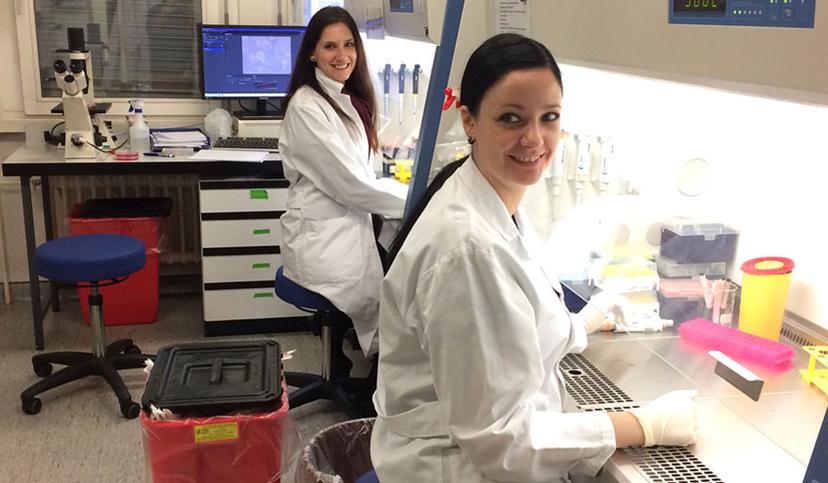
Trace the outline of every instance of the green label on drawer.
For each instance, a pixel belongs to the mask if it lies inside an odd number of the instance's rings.
[[[270,268],[270,263],[264,262],[262,263],[253,263],[252,266],[253,269],[259,269]]]
[[[254,229],[253,232],[254,235],[259,235],[268,234],[272,233],[270,229]]]
[[[273,297],[273,293],[271,292],[257,292],[255,293],[254,294],[254,298],[271,298]]]
[[[263,189],[252,189],[249,191],[250,195],[250,199],[268,199],[268,194],[267,190]]]

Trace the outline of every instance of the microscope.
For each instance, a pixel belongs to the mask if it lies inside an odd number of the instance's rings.
[[[53,65],[56,82],[62,93],[62,103],[51,109],[51,113],[61,113],[65,122],[64,135],[57,139],[50,139],[47,132],[47,142],[65,145],[64,157],[68,159],[75,158],[95,158],[100,150],[104,151],[114,146],[114,139],[107,124],[101,117],[111,108],[111,103],[95,103],[92,78],[92,62],[90,53],[86,48],[83,28],[67,28],[69,48],[57,50],[69,54],[69,66],[61,59],[56,60]],[[107,148],[96,148],[107,144]]]

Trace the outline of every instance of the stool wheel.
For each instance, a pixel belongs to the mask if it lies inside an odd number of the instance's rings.
[[[35,397],[30,399],[24,399],[22,402],[22,407],[23,411],[27,414],[32,415],[38,414],[41,410],[42,405],[41,400]]]
[[[130,400],[120,402],[120,409],[123,416],[128,419],[134,419],[138,417],[140,413],[141,409],[140,405]]]
[[[33,362],[33,369],[36,375],[40,377],[44,377],[48,376],[52,373],[53,367],[51,363],[46,363],[34,364]]]
[[[123,353],[126,354],[141,354],[141,349],[136,345],[132,344],[124,349]]]
[[[346,338],[349,342],[350,346],[353,350],[362,350],[356,333],[353,328],[349,328],[346,332]]]

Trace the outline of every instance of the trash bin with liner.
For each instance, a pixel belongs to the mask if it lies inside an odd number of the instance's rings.
[[[104,325],[144,324],[155,322],[157,317],[159,257],[162,239],[161,221],[171,213],[172,203],[171,198],[116,198],[114,199],[91,199],[82,204],[75,205],[69,216],[69,234],[74,235],[109,233],[133,236],[143,241],[146,249],[146,264],[143,269],[133,274],[124,282],[108,286],[104,286],[99,290],[107,302],[104,306]],[[85,322],[89,324],[88,296],[90,289],[80,287],[79,292],[82,312]]]
[[[175,483],[189,481],[202,483],[249,482],[280,482],[299,453],[300,446],[298,433],[288,415],[288,394],[281,375],[281,355],[278,343],[272,340],[183,344],[165,347],[157,355],[142,401],[143,410],[140,417],[148,476],[155,483]],[[153,415],[168,409],[178,419],[156,420]]]
[[[365,418],[347,421],[333,425],[317,433],[304,448],[297,466],[295,479],[296,483],[356,483],[362,477],[373,470],[370,454],[371,433],[376,418]]]

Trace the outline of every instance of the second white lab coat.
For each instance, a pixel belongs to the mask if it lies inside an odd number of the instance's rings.
[[[411,232],[383,283],[380,320],[380,357],[378,383],[374,401],[378,415],[372,434],[371,457],[380,481],[386,483],[418,481],[429,482],[555,482],[564,480],[569,472],[595,474],[615,450],[614,430],[608,415],[601,413],[563,413],[564,383],[557,366],[567,352],[580,352],[586,345],[586,334],[580,324],[574,324],[560,297],[560,284],[543,261],[539,240],[520,208],[513,221],[501,199],[469,158],[437,192]]]
[[[323,89],[354,122],[352,126],[343,122],[329,103],[308,85],[298,89],[288,106],[281,128],[279,145],[285,176],[290,182],[286,213],[281,216],[282,236],[281,251],[285,275],[305,288],[323,295],[352,319],[361,346],[366,356],[376,352],[376,334],[380,286],[383,273],[374,237],[371,212],[389,218],[402,218],[407,187],[391,179],[378,179],[373,170],[373,158],[365,131],[348,95],[342,93],[343,84],[332,80],[316,68],[316,76]]]

